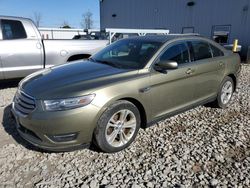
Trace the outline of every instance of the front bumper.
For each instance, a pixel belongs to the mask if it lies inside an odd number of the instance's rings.
[[[90,104],[84,107],[70,110],[53,112],[41,112],[33,111],[28,116],[24,116],[15,109],[13,102],[12,107],[12,112],[16,120],[17,129],[21,137],[33,145],[42,149],[50,151],[66,151],[84,148],[88,146],[92,139],[92,135],[98,119],[98,114],[100,113],[100,109],[95,106]],[[74,139],[68,141],[59,140],[61,141],[56,141],[52,139],[54,136],[67,135],[71,134],[75,134]]]

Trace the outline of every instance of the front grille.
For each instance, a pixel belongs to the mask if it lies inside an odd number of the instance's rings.
[[[19,111],[20,113],[24,115],[28,115],[30,113],[36,108],[35,99],[32,97],[19,90],[18,90],[15,96],[14,102],[14,106],[15,110]]]

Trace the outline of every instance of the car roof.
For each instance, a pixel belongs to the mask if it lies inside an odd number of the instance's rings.
[[[28,20],[29,21],[33,21],[31,19],[22,17],[12,16],[8,16],[0,15],[0,19],[5,19],[12,20],[16,20],[25,21],[23,20],[27,21]]]
[[[165,43],[170,40],[177,39],[207,39],[207,38],[200,36],[196,34],[169,34],[167,35],[153,35],[139,36],[127,38],[127,39],[142,40],[146,41],[155,42]]]

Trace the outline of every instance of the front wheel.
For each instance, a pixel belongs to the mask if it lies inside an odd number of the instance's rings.
[[[135,105],[127,101],[121,101],[116,102],[109,107],[103,114],[100,118],[97,126],[94,133],[95,144],[103,151],[108,153],[120,151],[127,147],[132,143],[136,136],[140,126],[141,121],[140,118],[140,114],[138,110]]]
[[[228,105],[232,97],[234,90],[234,83],[232,79],[232,78],[227,76],[222,82],[222,83],[220,87],[220,89],[218,93],[217,98],[215,102],[215,106],[221,108],[226,108]]]

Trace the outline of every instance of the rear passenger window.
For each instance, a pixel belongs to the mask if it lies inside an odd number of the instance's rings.
[[[24,28],[21,22],[20,21],[12,20],[1,20],[1,26],[3,38],[4,40],[17,39],[27,38],[27,36]]]
[[[224,56],[224,54],[221,50],[214,46],[210,44],[211,52],[212,50],[213,57],[217,57]]]
[[[180,44],[176,44],[172,46],[165,51],[160,58],[160,60],[171,60],[175,61],[179,64],[188,63],[189,61],[189,53],[188,48],[186,44],[187,43],[178,43]]]
[[[212,56],[210,49],[210,47],[208,43],[201,41],[193,41],[191,42],[193,49],[194,54],[194,59],[195,61],[205,59],[211,58]]]

